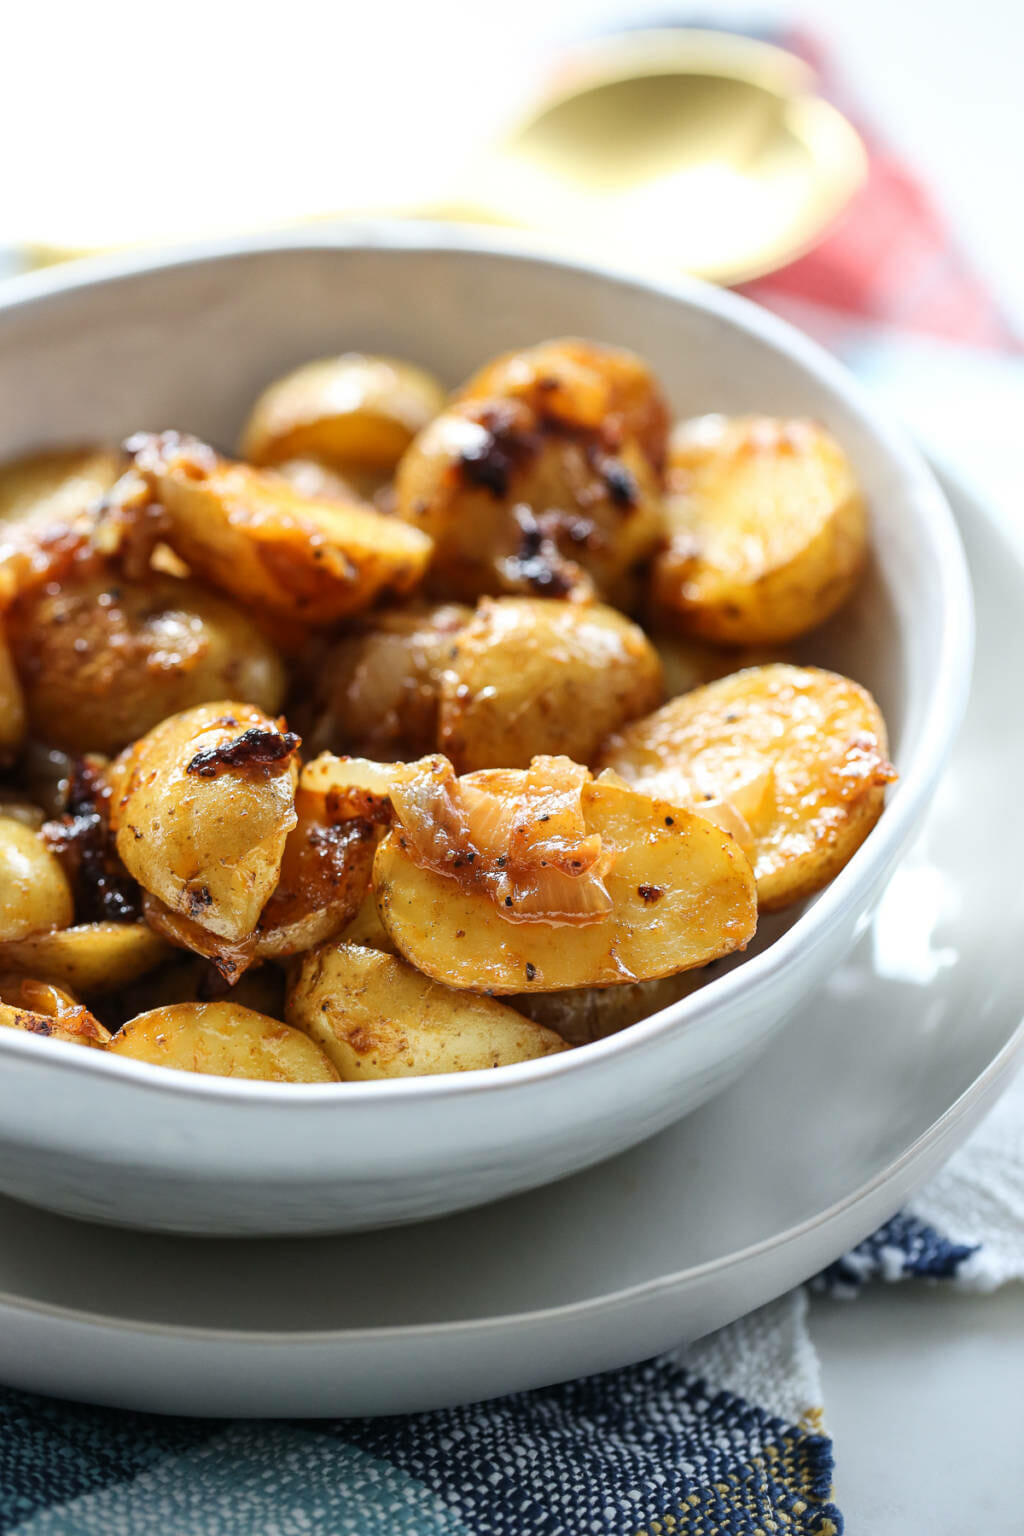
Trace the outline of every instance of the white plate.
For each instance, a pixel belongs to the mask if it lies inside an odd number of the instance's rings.
[[[882,1221],[942,1162],[993,1101],[1024,1051],[1024,881],[1024,823],[1018,790],[1024,719],[1002,679],[1024,644],[1024,565],[1019,551],[990,515],[953,486],[978,597],[978,658],[968,722],[926,828],[852,955],[740,1083],[675,1127],[599,1168],[492,1206],[414,1226],[348,1237],[239,1241],[156,1237],[91,1227],[0,1199],[0,1376],[11,1384],[126,1407],[195,1414],[328,1415],[408,1411],[487,1396],[624,1364],[721,1325],[814,1273]]]

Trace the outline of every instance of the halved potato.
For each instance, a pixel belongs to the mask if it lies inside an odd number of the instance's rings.
[[[568,432],[516,399],[471,399],[452,405],[419,434],[401,460],[394,483],[398,516],[430,536],[435,545],[428,585],[437,597],[473,600],[481,594],[515,593],[552,597],[599,595],[624,607],[635,597],[637,567],[653,554],[664,533],[660,478],[635,438],[609,444],[592,431]]]
[[[621,724],[652,709],[662,697],[660,662],[642,630],[608,606],[564,603],[542,599],[483,599],[472,621],[452,640],[440,685],[439,746],[460,772],[493,767],[527,767],[534,755],[564,755],[582,764],[590,761],[607,735]]]
[[[896,776],[888,761],[885,723],[870,693],[849,679],[818,669],[776,664],[740,672],[670,701],[652,715],[627,727],[607,744],[601,762],[647,793],[663,795],[717,816],[724,807],[730,824],[747,847],[756,873],[760,909],[773,911],[813,893],[832,879],[855,852],[882,813],[886,784]]]
[[[446,390],[433,376],[412,364],[388,358],[352,353],[311,361],[271,384],[256,401],[240,440],[240,457],[258,465],[275,465],[287,459],[312,459],[344,473],[353,469],[391,472],[415,435],[446,406]]]
[[[394,944],[381,922],[375,893],[370,886],[354,918],[339,932],[338,941],[348,945],[374,949],[393,954],[397,952]]]
[[[612,439],[635,438],[656,470],[664,464],[669,423],[668,407],[659,385],[647,364],[632,352],[573,337],[551,340],[497,357],[474,374],[457,392],[457,398],[517,398],[564,427],[602,432]]]
[[[37,933],[19,941],[0,944],[0,969],[27,974],[86,997],[98,996],[127,986],[168,958],[173,952],[170,945],[144,923],[97,922],[77,925],[57,931]]]
[[[40,527],[53,527],[71,523],[108,492],[119,478],[123,466],[119,455],[114,450],[97,447],[76,447],[31,453],[0,465],[0,522],[29,524]]]
[[[32,735],[73,753],[115,753],[168,716],[196,704],[227,697],[239,698],[274,714],[281,706],[286,678],[280,657],[242,609],[193,582],[155,574],[138,583],[107,575],[82,576],[45,588],[15,604],[9,620],[12,647],[24,688]]]
[[[305,497],[281,476],[219,458],[210,447],[171,432],[158,436],[143,434],[129,441],[135,468],[167,516],[162,531],[168,543],[196,575],[259,609],[311,625],[325,625],[366,609],[384,593],[401,597],[419,583],[431,556],[431,541],[421,532],[358,503]]]
[[[408,838],[392,831],[378,847],[373,881],[383,926],[401,954],[428,975],[451,986],[503,994],[622,984],[672,975],[744,947],[757,926],[754,879],[746,856],[730,835],[698,815],[609,781],[583,784],[582,807],[587,837],[597,836],[616,856],[603,882],[611,899],[611,912],[587,923],[509,919],[484,887],[457,876],[438,873],[416,862]],[[504,788],[526,774],[500,773]],[[470,782],[486,782],[487,774],[474,774]]]
[[[305,956],[289,995],[287,1018],[321,1045],[344,1080],[403,1077],[487,1069],[548,1055],[566,1048],[560,1037],[497,1001],[437,985],[401,959],[374,949],[333,942]]]
[[[508,1004],[539,1024],[558,1033],[569,1045],[577,1046],[605,1038],[670,1006],[707,984],[709,978],[707,967],[699,967],[682,974],[618,986],[574,989],[548,993],[533,993],[507,998]]]
[[[0,1024],[51,1038],[95,1048],[104,1045],[110,1038],[110,1032],[71,994],[52,984],[17,974],[0,975]]]
[[[310,743],[313,750],[343,751],[379,760],[422,757],[436,748],[438,727],[438,701],[442,672],[450,657],[453,639],[472,616],[469,608],[454,603],[434,606],[418,604],[377,613],[337,641],[320,664]]]
[[[0,943],[22,940],[35,933],[68,927],[73,919],[73,899],[70,886],[61,864],[36,831],[13,817],[0,815]]]
[[[180,1003],[157,1008],[131,1019],[115,1034],[106,1048],[113,1054],[179,1070],[217,1076],[246,1078],[272,1082],[311,1083],[336,1082],[339,1076],[321,1049],[306,1035],[277,1020],[225,1001],[205,1003]]]
[[[110,765],[110,822],[122,862],[139,884],[169,908],[223,938],[234,942],[251,934],[278,881],[286,839],[296,823],[295,798],[298,770],[295,758],[298,738],[253,706],[232,700],[195,707],[161,722]]]
[[[0,765],[7,764],[16,756],[24,741],[26,726],[26,715],[24,697],[8,642],[3,621],[0,619]]]
[[[865,564],[868,539],[867,513],[850,465],[841,448],[823,428],[807,420],[709,416],[681,425],[670,442],[666,512],[670,542],[652,567],[655,609],[679,623],[690,634],[719,643],[738,645],[778,644],[793,639],[827,619],[849,596]]]

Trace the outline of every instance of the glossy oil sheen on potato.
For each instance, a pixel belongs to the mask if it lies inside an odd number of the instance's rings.
[[[86,997],[104,994],[127,986],[168,958],[172,947],[145,923],[96,922],[76,925],[56,931],[36,933],[20,941],[0,944],[0,969],[27,973]]]
[[[73,919],[72,892],[58,859],[49,850],[38,833],[18,820],[0,815],[0,941],[17,941],[42,931],[66,928]]]
[[[850,680],[822,670],[778,664],[746,670],[674,699],[650,716],[624,729],[607,747],[602,762],[642,790],[677,798],[698,808],[705,799],[741,799],[750,785],[759,785],[754,805],[743,810],[754,838],[750,852],[757,880],[761,909],[777,909],[812,893],[833,878],[857,849],[882,812],[886,782],[891,780],[884,722],[871,694]]]
[[[709,961],[746,945],[757,924],[753,874],[745,855],[730,836],[695,814],[609,783],[594,783],[583,785],[583,807],[587,832],[596,833],[619,854],[605,882],[614,906],[609,916],[586,924],[509,921],[485,892],[418,865],[393,833],[379,846],[373,875],[383,925],[401,954],[425,973],[452,986],[502,994],[619,984],[669,975]]]
[[[670,445],[666,512],[670,544],[654,563],[653,592],[656,609],[695,636],[730,645],[783,644],[824,621],[848,598],[863,568],[867,550],[867,514],[848,459],[833,438],[813,422],[759,417],[713,417],[688,422],[676,431]]]

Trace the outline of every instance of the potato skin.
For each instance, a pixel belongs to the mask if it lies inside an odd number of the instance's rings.
[[[217,1076],[246,1078],[270,1082],[313,1083],[336,1082],[339,1076],[323,1052],[309,1037],[277,1020],[227,1001],[204,1003],[180,1003],[157,1008],[131,1019],[113,1036],[106,1049],[119,1056],[179,1070]]]
[[[254,931],[261,912],[278,881],[286,839],[296,823],[295,798],[298,770],[294,755],[297,738],[281,732],[278,724],[253,706],[232,700],[195,707],[161,722],[110,765],[110,819],[121,861],[140,885],[172,910],[227,941],[239,941]],[[208,776],[202,767],[209,755],[230,750],[252,731],[280,755],[274,760],[219,766]]]
[[[677,975],[619,986],[577,989],[547,993],[526,994],[508,998],[508,1003],[529,1018],[556,1032],[571,1046],[578,1046],[608,1037],[670,1006],[704,986],[711,978],[706,967],[699,967]]]
[[[582,764],[591,761],[606,736],[625,722],[654,708],[661,698],[661,667],[643,631],[606,605],[565,604],[550,599],[483,599],[474,618],[453,641],[440,685],[439,746],[460,773],[485,768],[526,768],[536,755],[565,755]]]
[[[730,836],[698,815],[607,782],[585,784],[582,801],[586,828],[619,852],[605,883],[614,905],[608,917],[586,924],[509,921],[481,889],[418,865],[393,831],[378,845],[373,881],[382,923],[399,952],[427,975],[452,987],[506,994],[622,984],[674,974],[744,947],[757,926],[754,878],[744,853]]]
[[[289,996],[287,1018],[320,1044],[345,1081],[401,1077],[489,1069],[549,1055],[565,1049],[562,1038],[494,1000],[441,987],[398,958],[375,949],[334,942],[306,955]]]
[[[412,364],[388,358],[352,353],[311,361],[269,385],[255,403],[240,440],[240,457],[256,465],[275,465],[285,460],[312,459],[339,471],[367,469],[390,473],[416,433],[446,406],[446,390],[433,376]]]
[[[791,653],[780,647],[727,648],[687,636],[656,629],[647,635],[661,662],[664,683],[664,698],[672,698],[746,668],[791,660]]]
[[[663,622],[670,618],[692,636],[727,645],[774,645],[792,640],[825,620],[845,602],[859,579],[867,554],[867,513],[849,463],[835,439],[814,422],[756,417],[705,417],[678,427],[670,443],[666,512],[670,544],[655,560],[652,579],[653,603]]]
[[[45,589],[15,605],[10,622],[16,663],[24,685],[30,725],[35,737],[72,753],[97,752],[113,754],[168,716],[196,704],[232,696],[274,713],[281,707],[286,678],[280,658],[249,617],[235,606],[193,582],[155,575],[140,583],[95,574]]]
[[[70,524],[113,487],[123,468],[120,456],[110,448],[84,446],[30,453],[0,465],[0,523],[17,523],[41,527],[51,527]]]
[[[0,1025],[19,1029],[45,1037],[96,1048],[103,1046],[110,1038],[110,1032],[70,994],[55,986],[29,977],[3,974],[0,978]]]
[[[397,516],[431,536],[435,548],[427,585],[435,597],[473,601],[480,595],[510,593],[554,597],[598,595],[623,607],[635,597],[635,569],[654,552],[664,533],[660,478],[634,438],[610,446],[595,432],[565,432],[516,399],[470,399],[452,405],[419,434],[399,463],[395,481]]]
[[[305,497],[280,475],[221,459],[207,446],[172,432],[157,436],[143,434],[129,441],[137,472],[166,514],[165,539],[196,575],[262,612],[311,625],[326,625],[366,609],[384,593],[401,597],[417,586],[430,559],[431,543],[423,534],[358,503]]]
[[[634,438],[657,471],[664,465],[669,423],[668,405],[651,370],[635,353],[572,337],[550,340],[525,349],[501,355],[476,372],[457,392],[457,399],[490,398],[518,398],[563,426],[605,432],[618,438]]]
[[[761,911],[777,910],[809,895],[828,883],[849,860],[883,812],[885,785],[896,775],[887,761],[886,724],[868,691],[846,678],[818,669],[777,664],[745,670],[672,700],[654,714],[625,728],[607,744],[601,762],[644,791],[673,796],[696,807],[711,796],[727,799],[769,769],[772,779],[761,809],[749,819],[754,841],[751,851]]]
[[[382,761],[414,759],[435,750],[438,731],[438,705],[442,672],[449,659],[454,638],[472,616],[470,608],[456,604],[418,605],[382,611],[336,642],[323,661],[314,709],[315,722],[308,742],[312,751],[343,752]]]
[[[23,693],[5,631],[4,622],[0,619],[0,766],[6,765],[17,755],[24,741],[26,726],[26,713]]]
[[[0,943],[23,940],[33,934],[68,927],[73,919],[73,899],[69,883],[59,862],[36,831],[11,817],[0,816]]]
[[[173,952],[170,946],[144,923],[97,922],[72,926],[58,931],[38,933],[19,941],[0,944],[0,968],[30,975],[85,997],[99,996],[131,984],[167,959]]]
[[[337,934],[355,915],[369,887],[375,847],[375,833],[369,824],[360,820],[333,821],[326,809],[325,796],[299,788],[295,800],[297,822],[286,840],[277,884],[259,919],[255,952],[258,959],[279,959],[305,951]]]

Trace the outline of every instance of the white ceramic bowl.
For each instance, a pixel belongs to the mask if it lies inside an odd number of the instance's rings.
[[[899,780],[880,823],[841,875],[800,913],[765,925],[749,956],[687,1000],[611,1038],[549,1060],[484,1073],[330,1086],[275,1085],[191,1076],[0,1030],[0,1189],[38,1204],[87,1218],[183,1232],[265,1234],[357,1229],[437,1215],[538,1185],[603,1159],[651,1134],[716,1093],[746,1068],[803,996],[838,962],[869,915],[935,788],[966,703],[972,644],[971,601],[963,554],[949,508],[923,461],[838,365],[793,329],[732,294],[690,282],[657,283],[540,255],[479,233],[413,226],[350,227],[170,255],[91,263],[13,281],[0,290],[0,457],[34,445],[176,426],[230,446],[259,387],[305,358],[351,347],[412,358],[455,382],[499,350],[573,332],[630,347],[651,361],[680,416],[709,410],[812,414],[834,431],[853,461],[872,508],[875,566],[853,604],[807,647],[806,657],[850,673],[872,688],[886,713]]]

